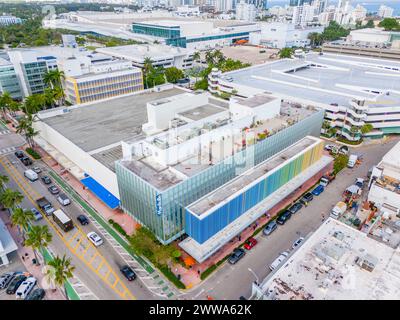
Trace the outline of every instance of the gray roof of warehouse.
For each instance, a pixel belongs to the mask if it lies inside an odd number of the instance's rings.
[[[88,152],[114,144],[122,140],[130,139],[135,136],[141,133],[142,124],[147,122],[147,111],[146,106],[147,102],[180,94],[187,92],[178,88],[174,88],[165,91],[139,94],[126,96],[95,103],[70,110],[70,112],[60,115],[43,119],[44,122],[60,133],[86,152]]]

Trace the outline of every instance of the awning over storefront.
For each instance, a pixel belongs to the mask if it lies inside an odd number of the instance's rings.
[[[118,207],[120,203],[120,200],[112,194],[105,188],[99,183],[96,180],[89,176],[81,180],[82,184],[83,184],[91,191],[103,202],[109,207],[112,209],[114,209]]]

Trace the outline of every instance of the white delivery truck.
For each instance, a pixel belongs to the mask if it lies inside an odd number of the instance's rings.
[[[29,180],[33,182],[34,181],[38,180],[38,174],[32,170],[30,169],[29,169],[24,172],[24,176],[29,179]]]
[[[358,159],[358,156],[356,155],[352,155],[354,154],[350,155],[347,166],[350,168],[353,168],[355,165]]]
[[[289,254],[287,251],[284,251],[273,261],[269,267],[269,268],[272,272],[274,270],[278,267],[285,261]]]
[[[330,214],[330,217],[337,219],[347,210],[347,204],[341,201],[339,202],[338,202],[332,210]]]

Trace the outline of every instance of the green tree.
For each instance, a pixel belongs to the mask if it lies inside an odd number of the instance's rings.
[[[286,58],[291,58],[292,55],[294,51],[292,48],[282,48],[279,52],[279,56],[281,59]]]
[[[202,79],[198,81],[197,81],[194,86],[194,89],[197,90],[207,90],[208,88],[208,80],[206,79]]]
[[[375,28],[375,25],[373,20],[368,20],[366,24],[365,23],[365,28]]]
[[[194,51],[193,58],[194,61],[199,61],[201,57],[200,53],[201,52],[197,51],[195,53]]]
[[[366,134],[372,131],[373,129],[373,125],[369,123],[367,123],[363,125],[360,130],[362,134]]]
[[[8,92],[3,92],[0,96],[0,107],[1,111],[3,114],[3,118],[6,119],[7,110],[8,111],[10,111],[10,108],[14,101],[13,100],[11,96]]]
[[[183,71],[175,67],[170,67],[165,69],[165,75],[168,82],[173,83],[177,83],[178,80],[184,78],[184,75]]]
[[[53,89],[56,87],[62,87],[62,82],[65,78],[65,72],[57,69],[53,70],[51,70],[44,74],[43,81]]]
[[[332,41],[340,39],[342,37],[346,37],[350,32],[350,31],[344,28],[336,22],[334,21],[330,21],[329,25],[325,28],[322,34],[323,39],[326,41]]]
[[[35,144],[33,138],[38,135],[38,131],[37,131],[33,128],[33,124],[34,118],[31,114],[29,114],[24,117],[20,119],[19,118],[18,124],[16,128],[16,133],[24,135],[27,142],[32,149],[36,148],[35,147]]]
[[[6,175],[0,175],[0,191],[3,192],[4,190],[5,184],[9,182],[9,177]]]
[[[385,31],[400,30],[400,25],[397,19],[395,18],[385,18],[377,25],[380,27],[384,28]]]
[[[12,213],[11,218],[11,220],[12,224],[17,226],[19,231],[22,235],[24,242],[25,240],[25,232],[28,228],[30,223],[34,220],[34,215],[31,210],[25,210],[21,208],[15,208]]]
[[[9,188],[7,188],[1,193],[0,197],[0,201],[3,205],[5,209],[6,207],[9,211],[13,211],[22,201],[24,197],[23,196],[19,191],[16,191]]]
[[[31,115],[35,114],[44,108],[46,104],[46,99],[44,95],[45,94],[34,94],[27,97],[24,102],[24,107],[23,107],[26,114],[31,114]]]
[[[73,273],[76,268],[71,264],[71,260],[64,255],[61,259],[58,255],[52,260],[48,262],[48,266],[45,275],[49,282],[54,284],[64,290],[66,297],[68,297],[67,292],[66,294],[65,284],[68,279],[73,277]]]
[[[39,259],[38,261],[37,251],[39,250],[43,252],[42,249],[47,248],[50,243],[52,239],[52,234],[51,234],[47,225],[33,225],[30,229],[27,234],[27,238],[25,242],[25,245],[29,246],[33,249],[36,261],[36,264],[39,265]]]
[[[323,41],[323,37],[321,33],[313,32],[308,34],[308,38],[310,41],[312,47],[319,46],[321,45]]]
[[[349,157],[346,155],[340,154],[336,156],[334,162],[334,170],[333,170],[335,175],[347,166],[348,160]]]

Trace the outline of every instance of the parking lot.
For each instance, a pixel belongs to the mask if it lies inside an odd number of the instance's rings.
[[[323,220],[327,218],[335,204],[342,199],[342,195],[344,190],[355,182],[356,178],[366,176],[369,169],[380,161],[382,157],[399,139],[393,139],[389,142],[384,144],[367,145],[350,151],[356,153],[363,154],[363,160],[361,164],[351,169],[346,168],[338,174],[335,180],[327,186],[325,190],[319,195],[315,197],[308,205],[295,214],[283,225],[279,225],[276,230],[266,237],[261,231],[256,237],[258,244],[251,251],[246,251],[246,255],[240,261],[233,265],[226,263],[213,274],[204,282],[194,290],[190,294],[191,299],[201,299],[210,296],[216,299],[237,299],[241,296],[248,298],[250,295],[252,282],[257,281],[261,282],[270,272],[269,265],[279,256],[281,252],[293,250],[291,245],[300,237],[305,237],[319,227]]]

